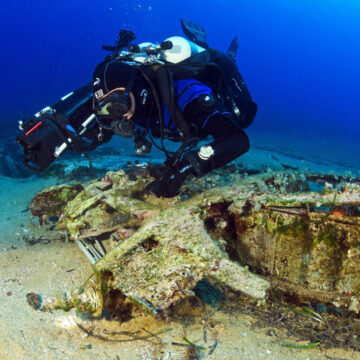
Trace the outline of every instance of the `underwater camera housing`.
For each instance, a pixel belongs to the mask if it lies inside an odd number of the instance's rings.
[[[35,172],[40,172],[47,168],[52,162],[67,150],[74,150],[80,153],[93,150],[101,144],[110,140],[111,135],[100,129],[93,112],[92,97],[92,84],[90,83],[81,88],[65,96],[53,105],[47,107],[36,114],[28,120],[19,122],[19,127],[21,131],[15,140],[22,146],[25,156],[24,163],[26,167]]]

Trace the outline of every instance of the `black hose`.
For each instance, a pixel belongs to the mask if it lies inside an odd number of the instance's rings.
[[[163,143],[164,133],[164,121],[162,109],[161,104],[158,93],[155,86],[149,77],[145,73],[142,69],[138,69],[147,82],[150,84],[154,98],[158,113],[159,117],[160,126],[161,142],[161,146],[158,145],[153,138],[149,130],[150,116],[149,116],[146,127],[147,134],[148,134],[151,141],[155,147],[164,152],[166,157],[169,159],[173,153],[173,152],[167,150],[164,145]]]

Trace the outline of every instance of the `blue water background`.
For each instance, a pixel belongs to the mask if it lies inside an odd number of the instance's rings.
[[[360,2],[356,0],[341,1],[337,0],[261,0],[243,1],[185,0],[176,2],[161,0],[116,1],[44,0],[29,1],[12,0],[3,3],[0,14],[0,28],[1,50],[0,122],[2,135],[15,128],[18,120],[27,117],[55,101],[67,93],[91,80],[93,69],[106,55],[101,49],[102,44],[113,44],[120,27],[134,31],[139,42],[146,41],[159,42],[172,35],[182,35],[179,19],[183,17],[203,25],[207,31],[209,45],[225,51],[235,34],[239,35],[240,45],[237,62],[253,97],[259,106],[258,115],[249,132],[270,134],[264,141],[278,134],[278,138],[288,137],[289,141],[309,139],[314,145],[320,138],[322,143],[331,143],[331,148],[335,153],[346,145],[355,159],[359,157],[360,113],[359,99],[360,91]],[[256,137],[256,142],[261,142],[261,137]]]

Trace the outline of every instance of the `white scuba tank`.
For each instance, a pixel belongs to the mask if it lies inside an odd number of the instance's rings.
[[[205,50],[205,49],[197,45],[191,41],[179,36],[174,36],[166,39],[165,41],[170,41],[172,44],[172,48],[165,50],[160,50],[161,56],[160,60],[164,60],[167,62],[176,64],[190,57],[195,54],[199,53]],[[139,53],[134,56],[134,60],[138,62],[143,63],[148,57],[145,51],[143,53]],[[155,48],[159,45],[153,43],[145,42],[138,45],[140,50],[144,50],[150,46]]]
[[[166,39],[165,41],[170,41],[173,45],[171,49],[161,51],[163,55],[165,61],[172,63],[178,63],[192,56],[201,52],[205,51],[205,49],[197,45],[191,41],[179,36],[174,36]]]

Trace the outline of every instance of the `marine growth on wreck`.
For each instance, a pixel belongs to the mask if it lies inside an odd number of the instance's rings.
[[[175,305],[194,295],[194,289],[201,280],[205,279],[225,292],[230,291],[260,301],[271,301],[279,297],[293,303],[315,302],[358,313],[360,309],[360,188],[358,180],[350,181],[325,175],[293,173],[257,174],[250,176],[234,173],[228,183],[216,173],[203,179],[195,179],[186,183],[181,194],[173,199],[160,199],[147,195],[144,189],[150,179],[145,169],[129,176],[124,170],[108,173],[100,180],[80,185],[63,185],[46,189],[37,194],[29,208],[42,221],[54,215],[59,217],[56,230],[69,233],[69,239],[77,242],[93,263],[94,273],[85,284],[52,298],[42,298],[35,294],[28,294],[28,301],[34,307],[42,310],[61,309],[67,311],[72,308],[99,316],[106,307],[114,312],[130,311],[142,311],[163,317],[171,316]],[[107,252],[101,245],[106,242]]]

